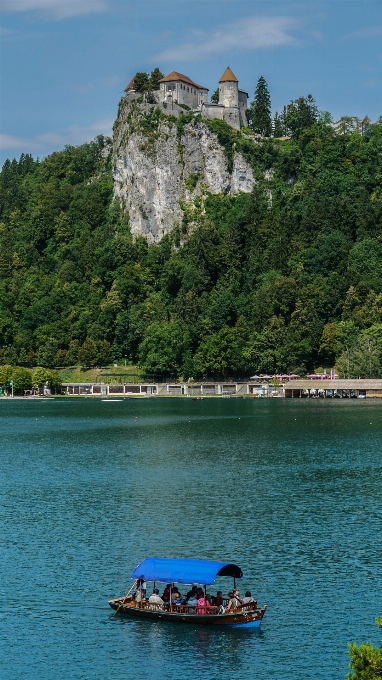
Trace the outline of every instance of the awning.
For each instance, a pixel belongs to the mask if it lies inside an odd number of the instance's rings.
[[[213,584],[217,576],[228,576],[240,579],[243,575],[242,570],[237,565],[227,562],[203,560],[183,559],[153,558],[147,558],[137,566],[131,574],[131,578],[137,579],[141,578],[147,581],[156,581],[166,583],[201,584],[206,585]]]

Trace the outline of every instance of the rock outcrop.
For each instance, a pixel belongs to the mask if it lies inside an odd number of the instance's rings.
[[[176,106],[168,113],[162,106],[142,104],[130,100],[123,103],[114,128],[114,194],[123,203],[128,211],[132,235],[144,235],[150,244],[157,242],[177,225],[181,224],[186,210],[193,210],[196,202],[199,207],[207,194],[251,192],[255,181],[251,168],[241,153],[234,151],[231,173],[225,149],[219,142],[216,134],[209,129],[208,124],[191,116],[184,116],[184,111]]]

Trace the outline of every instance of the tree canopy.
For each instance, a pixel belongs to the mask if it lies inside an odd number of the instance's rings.
[[[382,645],[375,647],[367,641],[359,646],[352,642],[349,647],[351,673],[347,675],[348,680],[382,680]],[[380,628],[382,628],[382,618],[380,618],[375,621]]]
[[[339,129],[318,112],[313,98],[306,97],[289,104],[279,118],[290,132],[286,141],[269,138],[251,140],[247,132],[236,131],[221,120],[208,123],[222,145],[230,169],[236,152],[240,152],[250,165],[257,181],[251,194],[225,195],[206,194],[190,210],[184,206],[183,222],[154,246],[141,237],[132,238],[126,206],[113,199],[111,140],[102,137],[78,147],[69,146],[39,161],[28,155],[4,162],[0,177],[0,363],[6,374],[6,366],[51,371],[58,367],[106,365],[126,357],[149,372],[198,379],[246,377],[257,372],[312,372],[315,368],[337,366],[339,374],[348,377],[381,377],[382,349],[382,120],[349,129]]]

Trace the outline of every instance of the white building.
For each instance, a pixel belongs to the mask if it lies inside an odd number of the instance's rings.
[[[186,76],[174,71],[160,80],[159,100],[163,102],[172,102],[179,104],[187,105],[192,110],[199,108],[208,101],[208,89],[194,82]]]
[[[185,105],[196,113],[200,113],[206,119],[217,119],[224,120],[233,127],[237,129],[246,124],[246,116],[248,93],[238,88],[238,80],[231,69],[227,67],[219,82],[219,102],[215,104],[208,102],[208,88],[200,85],[181,73],[174,71],[159,81],[160,90],[153,93],[157,100],[162,103]],[[135,93],[134,86],[134,79],[132,79],[126,89],[127,95]]]

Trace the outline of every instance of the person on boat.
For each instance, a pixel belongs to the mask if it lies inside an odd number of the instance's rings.
[[[234,591],[229,592],[228,595],[229,601],[227,606],[225,610],[226,612],[235,609],[237,609],[242,603],[241,599],[239,597],[239,593],[238,589],[234,589]]]
[[[162,598],[165,602],[169,602],[170,600],[170,593],[172,585],[173,584],[167,584],[165,588],[163,593]]]
[[[208,609],[212,608],[210,603],[204,595],[202,590],[201,588],[198,592],[199,597],[197,601],[197,607],[198,605],[197,614],[201,615],[208,614]]]
[[[131,594],[131,598],[132,600],[136,599],[137,603],[141,601],[141,595],[143,600],[144,599],[146,598],[146,593],[147,585],[144,579],[138,579],[135,584]]]
[[[223,595],[222,591],[218,591],[216,597],[215,595],[212,599],[212,604],[219,607],[223,605]]]
[[[191,598],[196,596],[196,592],[198,588],[197,585],[193,585],[190,591],[189,590],[186,596],[186,600],[188,601]]]
[[[242,600],[243,605],[244,604],[248,604],[252,603],[256,604],[256,602],[253,598],[250,591],[246,591],[245,593],[245,597]]]
[[[180,593],[177,588],[175,588],[172,593],[172,604],[178,605],[182,605],[185,604],[185,600]]]
[[[196,596],[196,590],[194,595],[188,599],[187,603],[192,609],[189,610],[189,613],[195,613],[195,609],[194,611],[193,607],[196,607],[198,603],[198,599]]]
[[[149,603],[160,605],[162,605],[163,607],[164,602],[162,598],[159,596],[159,592],[158,588],[154,588],[153,591],[152,595],[149,598]]]

